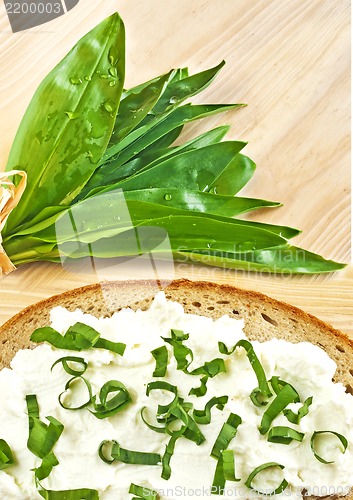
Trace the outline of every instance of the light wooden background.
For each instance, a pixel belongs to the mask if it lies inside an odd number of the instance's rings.
[[[4,168],[15,132],[32,94],[43,77],[73,45],[77,39],[102,19],[117,10],[124,19],[127,33],[127,86],[141,82],[175,67],[187,65],[195,72],[209,67],[226,58],[227,64],[211,87],[195,99],[199,102],[247,102],[248,108],[195,123],[187,129],[185,137],[198,134],[211,127],[226,123],[233,124],[229,138],[249,141],[245,152],[256,161],[258,168],[254,178],[241,194],[282,201],[284,206],[273,211],[264,210],[254,215],[254,219],[299,227],[304,232],[295,239],[295,243],[331,259],[350,262],[350,105],[350,0],[122,0],[80,0],[79,5],[66,15],[40,27],[12,35],[2,1],[0,7],[0,169]],[[353,266],[333,275],[289,277],[272,277],[239,272],[224,273],[220,270],[179,264],[175,270],[176,276],[225,282],[261,291],[307,310],[353,336]],[[26,305],[45,297],[96,280],[96,276],[77,269],[68,270],[52,264],[25,265],[0,281],[0,324]],[[119,266],[116,278],[134,278],[150,276],[152,271],[132,265]],[[162,266],[166,275],[171,271]]]

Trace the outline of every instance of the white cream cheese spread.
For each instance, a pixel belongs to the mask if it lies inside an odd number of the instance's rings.
[[[64,429],[53,450],[59,462],[41,485],[48,490],[62,490],[89,488],[97,490],[101,500],[125,500],[131,497],[128,486],[132,483],[157,491],[161,500],[180,498],[267,498],[244,485],[246,480],[257,467],[270,462],[280,463],[284,468],[268,468],[254,478],[252,486],[265,491],[275,490],[284,478],[288,483],[287,489],[274,497],[302,498],[300,493],[304,488],[312,495],[346,494],[353,485],[353,398],[342,385],[331,381],[337,366],[322,349],[306,342],[295,344],[276,339],[266,342],[251,342],[269,381],[274,375],[294,386],[303,401],[309,397],[313,398],[308,414],[297,424],[291,424],[283,413],[275,417],[273,425],[290,427],[305,435],[302,442],[294,441],[287,445],[270,442],[258,431],[266,406],[255,406],[249,397],[258,382],[245,350],[239,346],[231,355],[220,354],[218,341],[231,348],[241,339],[245,339],[242,321],[224,316],[217,320],[184,313],[182,305],[166,300],[164,293],[159,293],[148,311],[124,309],[109,318],[98,319],[80,311],[70,312],[60,307],[54,309],[51,314],[52,327],[62,334],[77,321],[89,325],[110,341],[126,343],[123,357],[106,350],[93,348],[79,352],[57,349],[47,344],[40,345],[33,350],[20,350],[11,362],[11,368],[0,371],[0,438],[7,442],[14,454],[14,465],[0,472],[0,497],[5,499],[33,500],[40,497],[35,484],[33,471],[42,461],[27,449],[28,432],[27,395],[36,394],[41,418],[52,416],[64,425]],[[163,454],[171,436],[150,430],[141,419],[141,408],[146,406],[146,418],[152,423],[158,404],[168,403],[173,395],[156,390],[146,395],[147,383],[161,379],[178,387],[179,396],[192,403],[196,409],[203,409],[211,397],[227,395],[228,400],[223,409],[211,408],[211,424],[198,426],[207,440],[199,446],[184,437],[178,439],[170,463],[172,472],[169,480],[161,479],[161,465],[134,465],[118,462],[107,464],[98,455],[99,444],[105,440],[116,440],[124,449]],[[90,381],[94,395],[109,380],[118,380],[126,386],[132,401],[124,410],[109,418],[98,419],[85,408],[73,412],[60,406],[57,400],[70,376],[60,363],[50,370],[57,359],[73,355],[82,357],[89,363],[84,376]],[[189,371],[215,358],[223,358],[227,371],[207,380],[207,393],[201,397],[188,394],[191,388],[199,386],[200,376],[191,376],[177,368],[172,346],[161,339],[171,337],[171,329],[179,329],[191,335],[182,343],[193,351],[193,359]],[[235,472],[238,482],[226,481],[223,497],[210,494],[217,461],[209,455],[221,429],[231,413],[239,415],[242,421],[228,447],[234,454]],[[152,376],[156,363],[151,351],[163,345],[167,347],[169,354],[167,370],[163,379]],[[332,431],[344,436],[349,444],[344,454],[341,442],[332,434],[318,440],[317,453],[333,463],[322,463],[314,455],[311,445],[311,437],[315,431]],[[297,412],[303,403],[291,403],[286,408]]]

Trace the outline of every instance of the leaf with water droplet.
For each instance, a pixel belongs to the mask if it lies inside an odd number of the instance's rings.
[[[113,66],[109,68],[109,74],[114,77],[117,77],[118,76],[117,69],[115,66]]]
[[[120,103],[118,113],[113,132],[110,142],[113,143],[119,142],[144,119],[147,114],[155,105],[165,89],[167,84],[174,72],[169,72],[167,75],[163,75],[148,82],[140,87],[138,86],[130,91],[127,91],[125,96]],[[136,118],[130,115],[136,115]]]
[[[110,49],[109,48],[108,59],[109,63],[113,66],[117,66],[118,63],[120,58],[120,54],[119,51],[115,45],[112,45]]]
[[[155,113],[163,113],[170,107],[174,107],[175,103],[180,103],[205,89],[213,80],[225,64],[223,60],[219,65],[202,72],[177,80],[170,84],[165,91],[155,107]]]
[[[107,112],[111,113],[113,112],[115,108],[115,104],[111,101],[105,101],[103,105]]]
[[[182,124],[231,109],[241,106],[236,104],[234,105],[185,105],[175,109],[165,117],[157,117],[149,121],[145,126],[137,128],[132,132],[124,140],[115,142],[120,135],[112,135],[111,142],[113,141],[113,145],[107,149],[104,155],[102,164],[119,153],[119,166],[131,159],[137,152],[144,150],[173,130],[178,129]],[[116,124],[117,126],[118,120],[122,129],[119,133],[125,132],[128,122],[130,127],[134,127],[134,119],[127,117],[131,113],[125,109],[123,114],[121,113],[124,100],[119,107]],[[102,175],[103,181],[106,175]]]
[[[71,84],[76,85],[80,85],[82,83],[82,79],[77,77],[70,77],[69,80]]]
[[[80,193],[83,187],[96,169],[97,163],[106,149],[112,130],[124,80],[124,62],[125,40],[123,24],[118,14],[114,14],[84,36],[54,68],[45,78],[36,92],[24,116],[13,144],[7,166],[9,170],[15,165],[28,171],[27,186],[20,203],[9,217],[6,231],[9,235],[19,227],[30,227],[32,219],[47,207],[67,205]],[[95,76],[89,85],[85,77],[94,74],[96,70],[107,75],[109,66],[108,61],[109,50],[112,46],[119,57],[117,84],[112,88],[105,81]],[[107,112],[96,112],[106,102],[112,103]],[[40,145],[39,130],[45,138]],[[87,150],[91,150],[92,156],[86,154]],[[30,157],[36,161],[28,161]]]
[[[219,146],[216,141],[198,148],[199,157],[189,157],[195,149],[190,145],[183,150],[176,147],[168,148],[181,131],[183,123],[228,109],[233,106],[185,106],[175,109],[185,98],[195,94],[207,86],[223,64],[189,78],[184,70],[179,70],[160,92],[155,84],[147,101],[140,98],[151,82],[143,84],[133,91],[126,91],[120,107],[126,113],[115,134],[125,134],[111,156],[110,167],[118,172],[130,162],[134,176],[119,184],[132,190],[123,192],[135,225],[147,228],[149,243],[151,239],[151,226],[167,231],[172,249],[177,257],[181,246],[187,251],[205,252],[207,257],[220,259],[213,264],[229,267],[239,267],[239,261],[247,261],[247,255],[264,253],[269,262],[270,270],[275,270],[281,258],[274,255],[275,249],[285,247],[287,239],[297,234],[296,230],[284,227],[239,220],[224,216],[225,211],[252,209],[258,206],[275,206],[270,202],[214,194],[228,190],[234,191],[235,183],[228,178],[240,173],[242,184],[252,172],[254,166],[238,153],[234,157],[241,158],[240,163],[224,162],[223,168],[213,150],[203,151],[206,147]],[[46,98],[42,101],[43,112],[38,121],[35,112],[27,121],[28,126],[37,122],[27,142],[32,157],[42,159],[41,153],[46,146],[37,147],[42,136],[47,143],[50,157],[43,171],[43,161],[34,173],[30,169],[29,196],[25,197],[22,212],[28,216],[21,228],[26,226],[30,231],[31,201],[44,200],[44,210],[38,214],[38,203],[33,218],[37,218],[48,207],[45,202],[64,205],[71,202],[75,208],[75,193],[83,193],[82,187],[97,169],[97,164],[106,146],[120,98],[114,88],[124,77],[123,64],[118,65],[124,55],[118,50],[107,49],[113,41],[111,26],[107,25],[100,46],[95,38],[90,49],[104,48],[91,66],[70,65],[71,74],[85,74],[96,70],[101,79],[94,75],[94,84],[79,86],[80,78],[72,83],[79,88],[72,88],[65,82],[64,91],[50,100],[54,109],[48,109]],[[131,220],[130,215],[118,225],[116,211],[107,209],[107,205],[101,202],[101,197],[92,195],[90,199],[97,203],[97,211],[90,209],[86,217],[77,224],[80,233],[80,249],[69,240],[64,242],[64,254],[72,257],[103,256],[133,255],[136,233],[133,242],[129,234]],[[59,259],[58,236],[51,223],[25,243],[26,255],[30,255],[32,260],[40,258]],[[298,267],[297,252],[289,254],[291,263],[285,262],[286,270],[294,263],[293,272],[319,272],[337,269],[343,266],[306,252]],[[23,253],[22,240],[10,239],[10,255],[17,247],[17,255]],[[138,189],[151,182],[161,184],[162,188]],[[153,149],[162,145],[162,158],[153,156]],[[61,142],[55,142],[55,163],[51,162],[53,141],[59,137]],[[54,78],[46,88],[48,95],[58,82]],[[146,151],[154,163],[144,163]],[[45,123],[43,135],[38,135],[39,125]],[[81,119],[70,126],[76,112]],[[35,179],[40,179],[45,188],[44,192]],[[122,24],[114,35],[119,36],[123,30]],[[232,251],[242,252],[243,257],[236,254],[231,259]],[[230,151],[217,151],[224,158]],[[127,131],[126,115],[132,128]],[[45,118],[52,110],[49,125]],[[133,194],[139,195],[137,199],[128,198]],[[98,242],[94,231],[100,231]],[[26,142],[26,135],[22,134],[22,143]],[[107,68],[107,57],[112,67]],[[88,46],[83,52],[86,58]],[[86,87],[92,88],[86,95]],[[123,236],[118,242],[115,236]],[[103,108],[109,113],[99,112]],[[109,82],[109,75],[115,79]],[[47,222],[41,219],[42,226]]]
[[[69,111],[65,111],[65,113],[68,117],[71,120],[75,119],[79,117],[79,114],[74,112]]]
[[[38,144],[42,144],[42,143],[44,139],[43,133],[44,132],[40,131],[36,134],[35,139],[36,140]]]

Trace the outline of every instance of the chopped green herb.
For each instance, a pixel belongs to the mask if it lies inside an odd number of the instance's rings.
[[[43,342],[47,342],[55,347],[59,349],[63,349],[79,351],[92,348],[99,348],[108,350],[123,356],[126,346],[124,343],[116,343],[100,338],[100,334],[94,328],[79,322],[70,327],[64,335],[62,335],[51,327],[43,327],[36,330],[31,335],[30,340],[37,343]]]
[[[153,373],[154,378],[155,377],[164,377],[166,373],[167,369],[168,361],[168,351],[165,345],[160,347],[151,351],[151,353],[156,361],[156,367]]]
[[[223,425],[219,434],[213,446],[211,453],[211,457],[218,459],[221,457],[222,451],[226,450],[230,442],[236,435],[239,426],[242,422],[241,418],[238,414],[231,413],[226,421]]]
[[[132,451],[122,448],[118,442],[114,440],[109,442],[108,440],[102,442],[99,447],[99,457],[106,463],[110,464],[116,461],[122,462],[127,464],[144,465],[161,465],[161,456],[156,453],[152,453],[136,451]],[[105,448],[109,445],[110,446],[110,450],[109,454],[111,458],[107,457],[104,452]]]
[[[212,407],[216,406],[219,410],[223,410],[224,406],[228,401],[228,396],[222,396],[218,397],[214,397],[209,400],[206,404],[204,410],[199,410],[193,409],[193,416],[196,423],[205,425],[211,423],[211,411]]]
[[[312,403],[313,399],[313,397],[308,397],[304,402],[301,408],[300,407],[297,413],[296,413],[289,409],[285,409],[284,408],[283,413],[286,417],[288,421],[294,424],[299,424],[301,419],[309,413],[309,408]]]
[[[35,469],[35,476],[36,480],[42,480],[49,476],[54,466],[58,465],[58,462],[52,450],[54,446],[60,437],[64,429],[63,424],[53,417],[50,416],[46,417],[49,423],[47,424],[40,420],[39,413],[39,408],[36,395],[27,395],[26,400],[28,416],[29,432],[29,436],[27,442],[27,447],[33,454],[42,459],[40,467]]]
[[[82,357],[70,356],[66,356],[59,359],[52,365],[51,370],[57,365],[57,364],[62,363],[64,370],[69,374],[75,376],[80,376],[84,374],[88,366],[88,364]],[[68,364],[70,363],[74,363],[75,368],[74,368]],[[77,367],[78,364],[81,367]]]
[[[268,495],[277,495],[284,491],[288,487],[288,482],[284,478],[278,487],[274,490],[270,492],[265,492],[255,488],[252,486],[252,482],[255,477],[256,476],[263,471],[267,469],[277,467],[283,470],[284,466],[275,462],[271,462],[260,465],[256,468],[249,476],[245,482],[245,485],[249,488],[261,494]]]
[[[7,442],[3,439],[0,439],[0,470],[4,470],[8,468],[15,463],[14,460],[13,454],[10,447]]]
[[[342,453],[344,454],[348,446],[348,442],[347,440],[343,435],[333,431],[329,431],[325,430],[327,431],[316,431],[312,434],[310,444],[315,457],[317,460],[324,464],[327,464],[334,463],[334,459],[333,461],[327,461],[322,457],[318,454],[315,448],[315,441],[319,435],[320,436],[321,436],[325,434],[330,434],[336,436],[342,445],[343,446]]]
[[[293,440],[301,442],[304,438],[304,434],[293,429],[285,426],[278,426],[271,428],[268,434],[268,441],[270,442],[282,444],[286,445],[290,444]]]
[[[285,409],[287,405],[294,402],[298,402],[300,398],[296,390],[290,385],[286,383],[278,393],[275,398],[268,407],[263,415],[259,429],[261,434],[266,434],[270,427],[273,420]]]
[[[87,407],[92,401],[92,390],[90,382],[82,376],[75,376],[68,380],[65,386],[65,390],[58,396],[59,403],[61,407],[67,410],[78,410]],[[83,382],[87,390],[88,395],[86,400],[82,403],[78,404],[78,406],[68,405],[63,401],[68,397],[68,392],[73,393],[75,384],[77,388],[81,381]],[[71,396],[69,399],[72,400]]]
[[[97,490],[85,488],[66,490],[54,491],[56,490],[47,490],[37,483],[38,493],[46,500],[99,500],[99,494]]]
[[[173,347],[173,354],[177,362],[177,369],[186,372],[189,366],[193,360],[193,353],[191,349],[185,346],[182,342],[189,338],[189,334],[185,334],[183,331],[171,329],[171,338],[167,338],[163,337],[163,340],[169,344]]]
[[[222,453],[221,457],[223,462],[223,471],[224,477],[226,481],[233,481],[237,482],[241,479],[237,479],[235,475],[235,465],[234,452],[231,450],[223,450]]]
[[[157,415],[165,414],[171,407],[177,403],[178,399],[178,391],[177,387],[165,381],[155,381],[148,383],[146,391],[146,395],[148,396],[152,390],[163,390],[171,393],[175,395],[174,396],[173,400],[169,403],[165,405],[158,405]]]
[[[96,418],[101,419],[112,416],[120,412],[126,408],[126,406],[130,404],[132,400],[128,391],[124,384],[115,380],[110,380],[104,384],[100,390],[99,397],[100,402],[98,404],[96,395],[92,399],[92,401],[95,411],[90,411]],[[110,396],[115,393],[113,397]]]
[[[233,348],[229,349],[227,347],[222,341],[218,343],[220,354],[231,355],[237,349],[235,348],[241,347],[245,349],[248,358],[257,378],[259,386],[254,390],[250,396],[252,401],[256,406],[260,406],[268,404],[268,399],[273,395],[269,387],[266,376],[265,372],[255,352],[252,344],[249,341],[241,339],[243,340],[238,341]]]
[[[177,330],[171,329],[171,338],[163,338],[164,341],[172,345],[174,356],[177,362],[177,369],[182,371],[187,374],[192,376],[201,375],[200,386],[190,390],[189,395],[194,395],[198,397],[201,397],[205,395],[207,391],[207,382],[209,378],[213,378],[220,373],[227,372],[223,358],[219,358],[206,362],[201,366],[190,371],[189,367],[193,360],[193,351],[182,343],[189,338],[189,334],[185,334],[182,330]]]
[[[141,499],[148,500],[159,500],[159,497],[156,491],[150,489],[146,487],[137,485],[132,483],[130,486],[129,491],[130,494],[137,495],[137,497],[133,497],[132,500],[137,500]]]

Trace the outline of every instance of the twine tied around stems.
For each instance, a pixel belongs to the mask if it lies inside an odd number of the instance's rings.
[[[0,172],[0,275],[8,274],[15,270],[16,268],[6,253],[2,245],[2,238],[1,233],[12,210],[16,207],[19,202],[26,187],[27,180],[27,176],[26,172],[19,170],[14,170],[6,172]],[[18,185],[17,186],[8,178],[17,175],[22,176]]]

